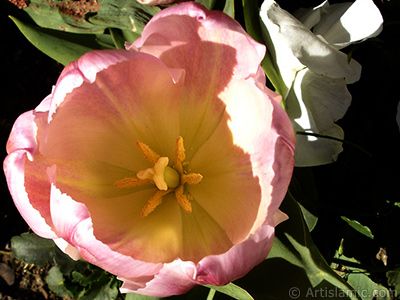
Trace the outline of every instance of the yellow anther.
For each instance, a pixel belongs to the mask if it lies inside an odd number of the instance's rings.
[[[197,173],[191,173],[189,174],[183,174],[181,178],[182,184],[186,183],[190,185],[199,183],[203,178],[203,176],[201,174]]]
[[[141,179],[137,177],[128,177],[123,179],[122,179],[115,182],[114,185],[115,187],[120,188],[129,188],[138,186],[152,183],[152,181],[147,179]]]
[[[160,159],[160,155],[159,155],[152,150],[149,146],[141,142],[136,142],[137,146],[144,157],[147,160],[153,165],[155,165],[158,160]]]
[[[145,217],[153,211],[154,211],[154,209],[162,203],[162,197],[169,193],[173,191],[171,188],[170,190],[164,191],[159,190],[149,199],[147,203],[143,208],[141,212],[141,216],[144,217]]]
[[[192,207],[190,202],[188,196],[184,194],[184,186],[183,184],[176,188],[175,191],[175,195],[179,204],[186,212],[191,213],[192,211]]]
[[[175,156],[175,162],[173,167],[180,173],[182,174],[183,173],[183,169],[182,164],[185,159],[185,150],[183,142],[183,138],[180,136],[179,136],[176,141]]]

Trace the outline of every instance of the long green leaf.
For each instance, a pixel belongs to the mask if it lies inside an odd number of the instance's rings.
[[[42,28],[25,23],[13,17],[10,17],[27,39],[42,52],[64,65],[66,65],[70,62],[76,60],[84,54],[92,50],[105,48],[98,43],[97,44],[98,35],[87,34],[83,35]]]
[[[359,222],[355,220],[351,220],[344,216],[340,217],[350,226],[354,229],[367,237],[371,239],[374,239],[374,236],[371,231],[368,227],[364,226]]]
[[[206,286],[219,292],[230,296],[235,299],[240,300],[254,300],[254,299],[247,291],[240,287],[232,283],[230,283],[224,286],[220,286],[206,285]]]
[[[246,30],[254,39],[260,43],[265,44],[265,38],[262,33],[261,27],[261,23],[259,15],[259,9],[257,0],[242,0],[243,10],[244,14],[244,18]],[[266,54],[261,64],[263,69],[274,88],[277,93],[283,95],[284,89],[282,85],[282,81],[281,76],[272,57],[271,52],[273,49],[269,44],[267,48]],[[282,105],[284,105],[284,101],[282,101]]]
[[[313,242],[299,206],[295,200],[288,195],[285,199],[280,209],[290,216],[288,220],[277,226],[276,231],[276,235],[273,246],[267,258],[263,263],[256,267],[247,275],[245,279],[241,279],[236,282],[252,294],[255,299],[319,299],[329,294],[329,299],[345,300],[343,299],[361,300],[358,296],[354,294],[350,285],[336,274],[328,265]]]

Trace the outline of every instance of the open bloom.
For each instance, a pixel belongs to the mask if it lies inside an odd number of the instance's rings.
[[[64,69],[52,93],[34,110],[25,113],[18,118],[12,130],[7,146],[8,156],[3,164],[10,191],[17,207],[26,221],[38,235],[54,240],[60,248],[74,258],[82,258],[115,274],[123,281],[122,291],[162,296],[184,293],[197,284],[223,285],[245,274],[265,258],[272,244],[275,225],[283,218],[278,208],[286,192],[293,168],[294,136],[290,121],[279,104],[279,97],[265,87],[265,79],[259,65],[266,49],[249,37],[238,23],[222,13],[207,11],[197,3],[187,3],[163,10],[148,23],[139,39],[126,50],[111,50],[90,52]]]
[[[382,16],[372,0],[358,0],[353,3],[344,3],[331,5],[326,1],[321,5],[313,9],[297,11],[299,20],[279,7],[273,0],[265,0],[261,8],[261,18],[263,22],[266,44],[272,55],[282,79],[280,90],[285,100],[286,109],[295,130],[309,133],[330,136],[342,140],[344,136],[343,131],[335,122],[344,116],[351,102],[351,96],[346,85],[360,80],[361,67],[354,59],[350,59],[340,49],[354,42],[379,34],[382,27]],[[341,143],[330,139],[301,135],[296,135],[296,149],[295,158],[296,166],[312,166],[330,163],[336,160],[342,149]]]

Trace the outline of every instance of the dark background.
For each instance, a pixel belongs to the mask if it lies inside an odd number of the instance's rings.
[[[350,145],[344,144],[344,150],[337,162],[329,165],[295,170],[295,176],[311,176],[315,181],[317,193],[317,200],[304,201],[304,205],[319,217],[318,223],[312,234],[316,244],[328,262],[338,247],[341,239],[345,238],[346,254],[368,264],[378,264],[375,256],[380,248],[385,248],[388,255],[388,268],[400,267],[400,208],[394,206],[394,202],[400,202],[399,189],[400,153],[399,149],[400,133],[396,120],[397,106],[400,99],[399,89],[400,85],[400,5],[398,0],[384,1],[374,1],[380,9],[385,20],[383,32],[377,37],[346,49],[363,67],[361,81],[348,86],[353,98],[351,106],[343,119],[337,122],[345,131],[345,139],[367,150],[371,156]],[[39,51],[27,41],[8,17],[10,15],[18,16],[22,13],[13,5],[5,0],[0,0],[0,34],[2,42],[0,48],[0,62],[2,71],[0,105],[0,150],[2,160],[6,157],[5,145],[13,123],[20,114],[37,106],[51,91],[63,67]],[[10,196],[4,176],[1,174],[0,217],[0,250],[5,249],[12,236],[26,232],[28,228],[16,209]],[[352,230],[340,217],[344,216],[356,220],[369,227],[376,238],[371,240]],[[276,1],[284,8],[291,11],[300,6],[314,6],[321,1],[281,1]],[[376,281],[385,284],[385,273],[374,275]],[[5,284],[0,281],[0,288]]]

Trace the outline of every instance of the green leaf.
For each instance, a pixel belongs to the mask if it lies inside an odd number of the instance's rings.
[[[228,15],[232,18],[235,18],[235,13],[234,0],[226,0],[225,5],[223,11],[224,13]]]
[[[314,243],[302,215],[301,209],[295,200],[288,194],[280,208],[284,212],[289,216],[290,219],[280,224],[276,227],[276,234],[272,248],[267,258],[263,263],[255,267],[245,278],[235,281],[241,286],[251,293],[255,299],[321,299],[326,294],[330,295],[329,299],[336,299],[340,300],[349,299],[356,299],[360,300],[360,298],[352,292],[352,287],[329,267]]]
[[[127,294],[126,295],[125,300],[160,300],[163,298],[149,296],[145,295],[142,295],[134,293],[129,293]]]
[[[53,266],[49,271],[48,275],[46,277],[46,283],[47,283],[50,290],[60,297],[71,297],[73,296],[71,292],[65,287],[64,283],[64,279],[63,275],[60,270],[57,266]]]
[[[92,23],[88,21],[88,16],[91,15],[96,14],[98,7],[98,3],[95,1],[67,1],[45,0],[30,0],[27,7],[23,9],[39,27],[77,33],[103,33],[105,28],[101,26]]]
[[[261,28],[261,24],[259,14],[258,0],[242,0],[243,9],[244,15],[245,26],[247,33],[251,36],[258,42],[265,45],[264,39]],[[284,89],[282,82],[283,82],[278,68],[276,67],[275,63],[272,58],[269,47],[267,47],[267,51],[261,65],[266,75],[278,94],[283,95]],[[284,101],[281,101],[282,105],[284,105]]]
[[[348,218],[344,216],[340,217],[349,225],[354,229],[364,235],[371,239],[374,239],[374,236],[369,228],[363,225],[357,221],[348,219]]]
[[[76,260],[78,261],[73,260],[70,256],[61,251],[58,247],[55,247],[55,255],[54,260],[55,264],[59,267],[62,274],[65,275],[69,275],[73,272],[71,271],[83,272],[87,269],[88,265],[87,261],[81,260]]]
[[[102,281],[101,279],[98,281],[94,282],[83,296],[78,299],[80,300],[111,300],[116,299],[118,295],[118,291],[117,280],[114,278],[108,278],[104,277]]]
[[[382,286],[372,281],[366,274],[360,273],[352,273],[348,275],[348,282],[359,295],[362,300],[368,300],[372,299],[377,300],[389,300],[391,299],[389,290]]]
[[[109,29],[109,30],[116,48],[119,49],[125,49],[124,42],[125,44],[125,40],[122,34],[121,30],[112,28]]]
[[[96,35],[86,35],[69,33],[37,27],[25,23],[13,17],[9,17],[12,19],[19,29],[30,42],[42,52],[64,65],[66,65],[70,62],[76,60],[84,54],[90,51],[103,48],[96,41],[99,37]]]
[[[24,233],[19,236],[16,236],[11,239],[11,248],[14,255],[17,259],[22,260],[26,263],[41,266],[46,264],[52,262],[55,255],[55,243],[51,240],[42,238],[33,233]]]
[[[211,288],[208,295],[206,300],[213,300],[214,298],[214,296],[216,292],[217,291]]]
[[[232,297],[233,298],[239,300],[254,300],[254,299],[247,291],[240,287],[232,283],[230,283],[224,286],[220,286],[206,285],[206,287],[210,287],[209,288],[225,294]]]
[[[301,168],[295,168],[292,179],[289,189],[291,197],[296,200],[299,204],[305,221],[310,232],[313,230],[317,223],[318,219],[317,215],[318,201],[318,195],[312,168],[303,167]]]
[[[215,9],[214,8],[216,4],[217,0],[196,0],[196,2],[202,4],[204,6],[209,10]]]
[[[348,283],[352,286],[354,291],[356,291],[362,300],[368,300],[372,299],[381,300],[387,300],[392,299],[391,296],[393,296],[389,290],[383,286],[374,282],[369,278],[369,274],[363,268],[359,261],[353,258],[349,258],[338,254],[334,256],[338,258],[343,263],[341,267],[341,271],[347,279]]]
[[[88,21],[92,24],[99,26],[105,29],[108,28],[117,28],[123,30],[130,31],[139,35],[140,35],[144,27],[151,18],[157,13],[161,11],[160,7],[148,5],[143,5],[136,1],[128,0],[98,0],[99,8],[97,13],[88,17]]]

